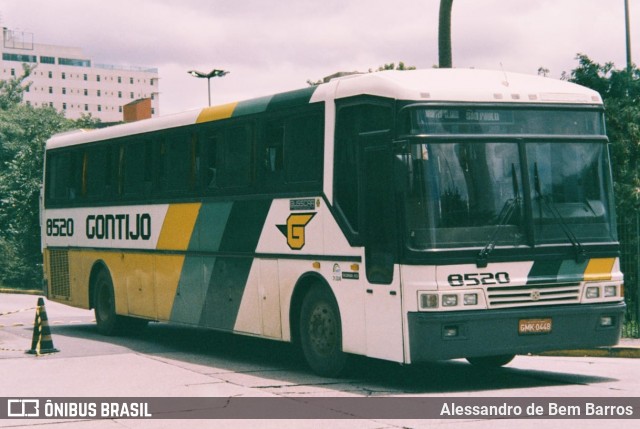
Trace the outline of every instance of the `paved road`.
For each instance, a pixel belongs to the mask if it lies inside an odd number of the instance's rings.
[[[490,372],[482,372],[462,361],[405,367],[391,363],[367,359],[356,359],[353,370],[344,379],[326,379],[311,374],[293,348],[286,344],[164,324],[153,324],[141,334],[119,337],[103,337],[96,332],[93,313],[47,302],[46,308],[49,317],[54,345],[61,352],[41,357],[24,354],[31,344],[34,309],[0,316],[0,397],[141,397],[282,398],[282,404],[311,412],[319,405],[305,403],[306,398],[410,398],[457,400],[495,397],[510,401],[514,398],[552,398],[581,397],[616,398],[640,397],[640,359],[548,356],[519,356],[506,368]],[[421,428],[439,427],[450,428],[572,427],[579,423],[582,428],[618,427],[633,422],[620,420],[517,420],[475,419],[453,420],[385,419],[362,412],[359,420],[197,420],[199,427],[276,427]],[[55,422],[55,428],[144,428],[177,427],[177,420],[139,420],[123,419],[55,421],[54,420],[0,420],[0,427],[17,427]],[[0,314],[36,306],[37,297],[22,295],[0,295]]]

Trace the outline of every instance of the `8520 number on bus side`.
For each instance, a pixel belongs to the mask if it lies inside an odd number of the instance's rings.
[[[52,219],[47,219],[46,224],[46,235],[50,237],[72,237],[74,234],[74,222],[72,218],[54,218]]]
[[[510,277],[508,272],[501,272],[493,273],[487,272],[489,273],[476,273],[454,274],[450,274],[447,278],[449,285],[453,287],[488,285],[493,285],[506,284],[510,283]]]

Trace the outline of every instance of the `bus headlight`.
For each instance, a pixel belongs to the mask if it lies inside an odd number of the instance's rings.
[[[599,297],[600,295],[600,288],[597,286],[590,286],[586,288],[586,293],[585,295],[587,299],[594,299]]]
[[[437,308],[438,306],[438,295],[436,294],[426,294],[426,293],[420,295],[420,304],[421,308],[425,309],[428,308]]]
[[[458,305],[458,296],[453,294],[446,294],[442,296],[442,303],[443,307],[453,307]]]
[[[472,293],[468,294],[464,294],[463,301],[463,302],[465,306],[470,305],[477,305],[478,303],[478,297],[477,293]]]
[[[613,285],[611,286],[605,286],[604,289],[604,297],[613,297],[617,296],[617,286]]]

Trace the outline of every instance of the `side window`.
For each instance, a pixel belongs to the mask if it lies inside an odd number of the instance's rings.
[[[136,199],[150,196],[152,188],[153,156],[151,140],[138,140],[125,143],[124,148],[122,169],[123,193],[126,198]]]
[[[315,114],[291,119],[291,127],[288,126],[284,150],[286,167],[286,174],[285,181],[288,183],[305,183],[309,182],[322,183],[323,148],[324,130],[324,123],[322,114]]]
[[[194,178],[195,173],[194,160],[195,141],[191,136],[186,133],[167,134],[159,143],[159,154],[158,185],[159,191],[163,194],[170,193],[168,194],[183,193],[192,190],[195,183]]]
[[[358,233],[359,229],[358,192],[358,167],[357,144],[358,126],[357,122],[358,116],[358,107],[348,107],[340,110],[337,117],[336,128],[334,170],[334,189],[335,203],[341,211],[353,233]]]
[[[360,187],[361,149],[357,146],[361,134],[376,131],[390,130],[392,126],[392,110],[389,106],[378,103],[363,102],[365,103],[347,105],[338,109],[336,120],[334,166],[334,193],[335,203],[343,215],[345,221],[353,234],[360,234]]]
[[[73,202],[81,197],[82,186],[81,182],[82,178],[82,154],[78,151],[65,151],[63,152],[50,153],[48,156],[47,171],[47,181],[46,198],[48,202],[58,203]]]
[[[284,121],[280,120],[277,121],[273,121],[267,124],[266,132],[265,155],[265,168],[268,174],[281,173],[284,168],[284,154],[285,128]]]
[[[111,190],[113,170],[112,158],[111,157],[112,152],[109,147],[91,147],[86,150],[85,154],[83,172],[83,194],[89,200],[100,200],[107,198],[111,195]]]
[[[220,189],[220,170],[222,166],[222,144],[223,140],[221,131],[216,130],[206,131],[199,136],[199,153],[197,162],[199,174],[201,182],[200,186],[204,193],[214,193]]]
[[[247,125],[240,125],[229,129],[226,134],[226,138],[224,152],[224,159],[222,185],[225,188],[235,188],[250,187],[252,179],[252,142],[253,138],[252,133],[252,128]]]
[[[266,122],[263,137],[258,154],[262,185],[267,192],[296,191],[310,190],[315,187],[319,190],[322,182],[322,177],[324,130],[323,113],[317,112],[283,117]]]

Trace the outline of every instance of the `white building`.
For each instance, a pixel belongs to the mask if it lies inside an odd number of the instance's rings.
[[[3,27],[2,59],[0,66],[0,80],[8,80],[23,73],[22,62],[35,67],[27,81],[33,82],[24,96],[24,101],[35,107],[50,106],[65,113],[66,118],[76,119],[85,114],[89,114],[106,122],[119,122],[123,120],[123,106],[136,100],[151,98],[152,116],[159,116],[158,70],[154,68],[97,64],[85,56],[81,48],[67,47],[33,43],[33,34],[15,31]]]

